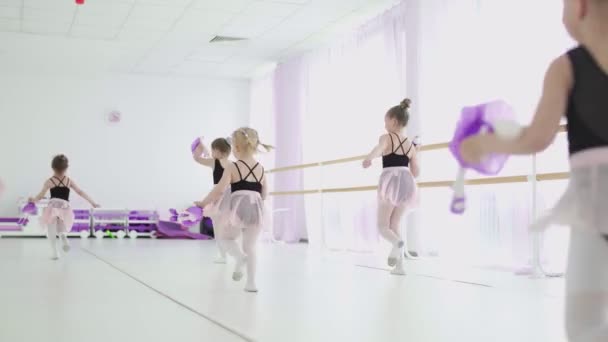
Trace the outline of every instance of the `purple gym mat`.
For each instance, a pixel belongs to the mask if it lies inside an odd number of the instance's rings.
[[[159,221],[158,226],[157,234],[158,238],[179,239],[211,240],[211,238],[205,235],[197,233],[193,233],[187,230],[184,230],[182,226],[179,223],[166,221]]]
[[[21,218],[16,218],[0,217],[0,223],[7,223],[12,225],[0,225],[0,232],[2,231],[7,232],[11,232],[22,231],[22,225],[23,223],[27,223],[27,220],[23,221],[25,220]]]

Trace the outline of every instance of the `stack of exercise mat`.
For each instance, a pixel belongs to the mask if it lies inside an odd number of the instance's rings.
[[[159,220],[159,213],[155,210],[105,209],[74,209],[75,218],[74,224],[69,235],[85,238],[93,237],[102,238],[106,237],[113,238],[122,238],[129,237],[133,239],[139,237],[182,239],[207,239],[211,237],[201,234],[190,232],[187,228],[173,222]],[[32,236],[45,236],[46,232],[38,222],[37,217],[46,204],[42,202],[34,215],[23,214],[19,217],[0,217],[0,236],[9,237]],[[19,212],[23,212],[26,203],[22,203],[19,208]]]

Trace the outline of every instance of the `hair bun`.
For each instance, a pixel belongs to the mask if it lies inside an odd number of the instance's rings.
[[[409,109],[409,108],[411,104],[411,100],[408,98],[404,99],[400,104],[400,106],[404,109]]]

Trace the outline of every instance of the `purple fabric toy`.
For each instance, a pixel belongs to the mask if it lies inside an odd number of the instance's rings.
[[[29,202],[20,210],[22,214],[18,222],[19,225],[25,226],[28,224],[29,220],[29,216],[37,215],[38,211],[37,207],[35,203]]]
[[[22,209],[22,213],[30,215],[36,215],[37,213],[37,208],[35,204],[36,203],[29,202],[31,203],[27,203]]]
[[[463,140],[474,135],[494,133],[500,137],[506,139],[515,139],[521,133],[521,128],[515,121],[515,114],[511,107],[503,101],[494,101],[475,106],[463,108],[454,136],[449,146],[450,151],[456,159],[460,166],[456,180],[454,184],[454,195],[451,206],[451,211],[456,214],[462,214],[465,210],[465,195],[464,190],[465,174],[467,169],[471,169],[485,175],[495,175],[501,171],[508,159],[508,155],[494,154],[489,155],[481,162],[477,164],[466,163],[462,158],[460,151],[460,146]]]
[[[198,137],[192,142],[191,147],[191,152],[194,153],[197,147],[199,147],[201,143],[201,139],[202,138]]]
[[[194,206],[188,208],[184,211],[180,213],[175,209],[169,209],[170,214],[171,214],[170,218],[170,222],[176,222],[187,228],[194,226],[200,222],[203,218],[203,209],[199,207]]]

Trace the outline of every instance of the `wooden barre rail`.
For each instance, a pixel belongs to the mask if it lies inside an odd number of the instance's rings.
[[[377,186],[361,186],[359,187],[335,188],[319,189],[292,191],[288,191],[270,192],[271,196],[304,195],[311,194],[334,193],[362,192],[369,191],[373,191],[377,190]],[[522,175],[518,176],[493,177],[489,178],[473,179],[464,182],[468,185],[487,185],[498,184],[521,183],[525,183],[529,181],[529,176]],[[569,178],[569,172],[561,172],[559,173],[549,173],[539,174],[535,177],[537,181],[546,181],[565,180]],[[453,181],[433,181],[431,182],[419,182],[418,186],[422,188],[452,187]]]
[[[295,170],[302,169],[324,166],[331,165],[341,164],[346,163],[363,160],[365,159],[366,155],[361,155],[352,157],[338,159],[319,162],[315,163],[310,163],[290,166],[275,168],[267,171],[267,173],[276,173]],[[449,147],[449,143],[447,142],[445,143],[438,143],[434,144],[424,145],[420,147],[420,151],[424,152],[429,151],[445,149]],[[558,133],[566,132],[566,125],[561,125],[559,129]]]

